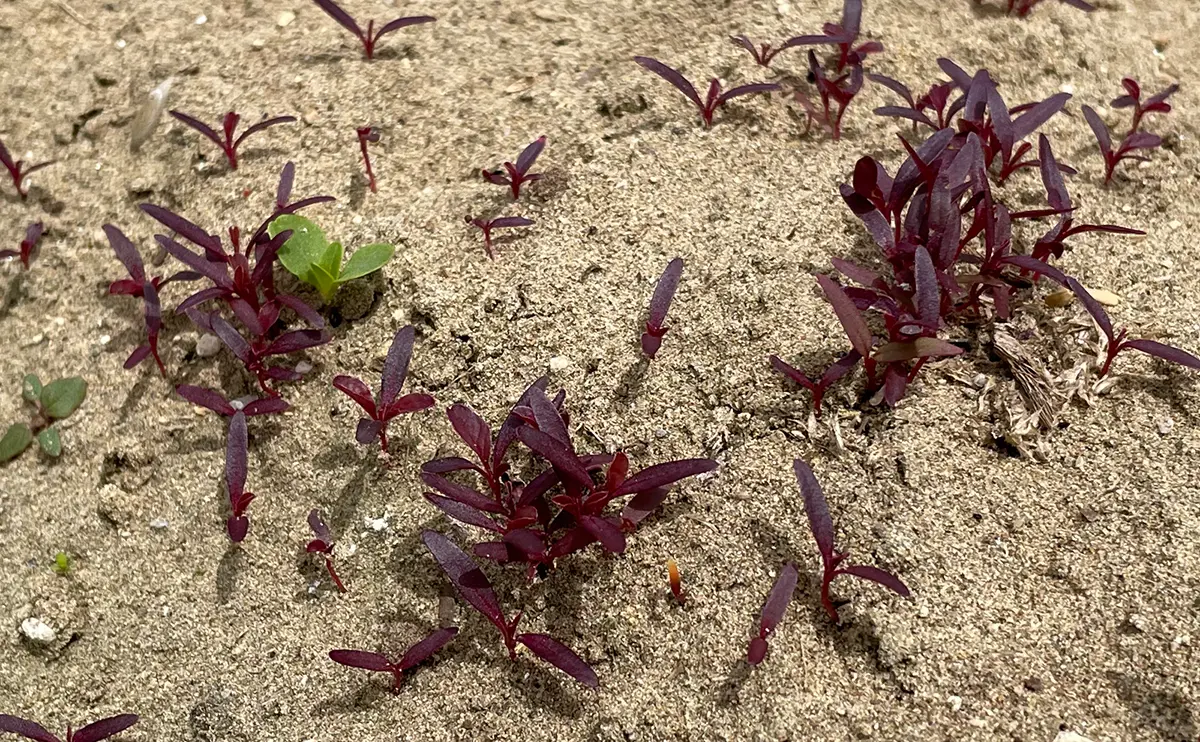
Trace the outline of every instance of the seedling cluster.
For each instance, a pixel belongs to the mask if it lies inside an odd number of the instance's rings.
[[[542,174],[529,172],[544,149],[547,140],[546,136],[541,136],[523,149],[515,163],[506,160],[500,168],[490,170],[485,168],[480,171],[483,179],[489,183],[509,187],[513,202],[518,201],[523,185],[541,180]],[[485,250],[489,258],[496,259],[492,234],[493,230],[532,226],[534,221],[526,217],[518,216],[496,217],[476,217],[466,216],[465,222],[480,229],[483,235]]]

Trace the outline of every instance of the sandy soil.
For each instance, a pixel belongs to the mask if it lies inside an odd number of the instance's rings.
[[[649,53],[694,75],[740,82],[762,77],[729,33],[780,40],[838,16],[835,2],[626,0],[403,3],[441,20],[391,37],[380,60],[365,64],[348,35],[309,3],[217,0],[0,2],[0,136],[19,154],[61,162],[36,176],[31,200],[0,199],[5,247],[35,218],[50,226],[41,256],[0,319],[0,421],[18,418],[22,374],[86,375],[92,393],[64,430],[65,455],[54,463],[31,451],[0,470],[0,711],[32,716],[55,729],[121,711],[143,715],[128,740],[677,740],[892,739],[1051,740],[1064,728],[1097,740],[1196,740],[1200,723],[1200,536],[1196,378],[1138,357],[1121,358],[1118,383],[1092,405],[1070,403],[1035,461],[993,441],[1015,384],[987,346],[931,369],[896,412],[854,407],[856,382],[830,398],[843,442],[808,421],[808,397],[783,384],[764,361],[771,352],[813,368],[847,346],[810,273],[867,246],[861,229],[835,194],[863,153],[898,163],[897,124],[869,115],[890,96],[872,87],[851,107],[844,142],[806,135],[784,99],[748,99],[718,114],[719,125],[704,132],[681,96],[629,60]],[[1069,111],[1049,124],[1060,158],[1081,168],[1070,184],[1084,218],[1145,228],[1147,238],[1082,237],[1062,264],[1090,284],[1122,295],[1117,320],[1192,350],[1200,349],[1198,123],[1200,9],[1186,0],[1105,0],[1092,16],[1048,1],[1025,23],[960,0],[871,0],[863,26],[888,47],[870,66],[914,84],[934,78],[936,56],[991,69],[1011,103],[1074,89]],[[509,664],[490,626],[460,606],[460,637],[396,697],[380,681],[328,661],[330,647],[397,650],[434,627],[444,582],[417,539],[420,527],[450,527],[420,496],[419,463],[460,447],[439,410],[404,421],[390,466],[353,441],[354,409],[328,382],[346,370],[375,379],[392,332],[411,321],[419,334],[410,387],[476,407],[495,424],[526,383],[544,372],[566,390],[578,441],[591,451],[625,449],[638,465],[708,454],[723,464],[716,478],[684,484],[620,559],[585,554],[529,588],[514,574],[491,570],[509,606],[570,644],[597,667],[603,689],[593,694],[527,658]],[[252,534],[241,549],[230,548],[222,527],[223,422],[182,402],[149,366],[127,373],[120,366],[142,333],[137,303],[104,292],[122,273],[98,228],[112,221],[151,253],[154,224],[135,209],[143,200],[171,206],[212,230],[262,218],[286,159],[298,163],[297,193],[338,196],[309,215],[352,245],[388,239],[400,246],[368,316],[339,326],[308,381],[285,389],[295,411],[251,427]],[[1128,73],[1156,88],[1181,79],[1177,113],[1150,126],[1175,135],[1153,163],[1102,189],[1101,162],[1077,106],[1105,104]],[[795,456],[811,460],[828,493],[841,542],[863,560],[897,571],[915,592],[908,602],[868,585],[842,584],[843,625],[831,626],[817,605],[817,558],[789,467]],[[303,118],[252,140],[239,170],[228,173],[209,144],[170,120],[137,156],[128,152],[129,124],[141,95],[170,75],[179,76],[171,104],[214,121],[226,110]],[[1030,309],[1028,349],[1056,374],[1076,364],[1096,337],[1077,308],[1045,309]],[[748,673],[742,654],[779,563],[797,559],[804,579],[765,665]],[[663,351],[649,370],[641,368],[636,336],[654,278],[676,254],[688,264]],[[191,326],[172,318],[164,335],[172,381],[242,388],[227,357],[197,358]],[[517,208],[476,172],[507,157],[546,133],[545,181]],[[335,595],[303,552],[308,509],[325,507],[337,534],[358,550],[341,564],[350,594]],[[463,214],[522,213],[538,221],[489,262]],[[364,192],[353,128],[371,122],[385,132],[374,154],[381,192]],[[1041,182],[1026,172],[1003,189],[1011,205],[1040,204]],[[667,598],[664,564],[678,560],[692,600],[682,610]],[[17,627],[33,615],[58,631],[52,647],[31,647]],[[359,17],[397,15],[390,3],[346,0]],[[51,570],[57,551],[74,558],[68,577]],[[777,67],[802,73],[802,55],[786,52]]]

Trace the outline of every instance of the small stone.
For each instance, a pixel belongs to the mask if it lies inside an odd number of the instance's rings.
[[[204,25],[208,20],[206,14],[199,14],[194,21],[194,25]]]
[[[39,618],[35,617],[29,617],[22,621],[20,627],[22,634],[30,641],[36,644],[47,645],[53,643],[57,636],[55,630]]]
[[[278,14],[276,22],[278,27],[282,28],[291,24],[297,15],[293,12],[286,9]]]
[[[977,389],[983,390],[987,386],[988,378],[985,374],[980,373],[975,376],[972,381],[973,386]]]
[[[1169,418],[1160,419],[1156,424],[1158,432],[1162,435],[1168,435],[1173,430],[1174,424],[1173,419]]]
[[[256,51],[262,50],[265,46],[265,40],[260,38],[256,38],[251,41],[251,48]]]
[[[1143,633],[1146,631],[1147,623],[1146,619],[1139,614],[1131,614],[1126,621],[1126,625],[1131,629],[1139,633]]]
[[[1032,692],[1039,692],[1043,690],[1044,685],[1041,679],[1037,677],[1029,677],[1023,681],[1023,684],[1026,689]]]
[[[208,358],[216,355],[221,350],[221,340],[214,334],[210,334],[206,333],[199,338],[196,343],[196,355],[202,358]]]
[[[791,7],[790,3],[785,0],[781,0],[777,5],[776,9],[777,13],[780,17],[784,17],[790,14],[792,8]]]
[[[563,356],[554,356],[549,361],[549,368],[554,371],[563,371],[571,365],[571,360]]]
[[[160,516],[153,519],[149,524],[152,529],[159,530],[163,530],[169,527],[169,522],[167,519]]]
[[[312,363],[308,361],[299,361],[295,367],[295,371],[299,374],[304,375],[312,371],[313,367]]]
[[[1066,93],[1070,95],[1074,95],[1076,90],[1075,86],[1071,83],[1068,82],[1063,84],[1060,88],[1060,92]]]
[[[953,712],[957,712],[961,710],[963,704],[963,700],[960,696],[954,695],[950,695],[947,700]]]
[[[368,518],[364,519],[364,522],[367,527],[377,532],[381,532],[387,529],[389,525],[387,516],[376,518]]]
[[[1061,730],[1052,742],[1092,742],[1092,740],[1072,731],[1066,730]]]

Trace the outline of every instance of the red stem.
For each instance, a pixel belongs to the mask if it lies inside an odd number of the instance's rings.
[[[370,136],[370,127],[363,129],[358,129],[358,137],[367,175],[369,180],[369,186],[372,193],[377,193],[377,185],[369,156],[367,136]]]
[[[327,556],[325,562],[328,573],[340,592],[344,593],[348,591],[335,570],[332,558]]]

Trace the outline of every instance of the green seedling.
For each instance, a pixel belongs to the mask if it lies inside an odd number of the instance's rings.
[[[62,447],[59,432],[54,423],[71,415],[83,401],[86,395],[87,382],[79,377],[71,377],[57,380],[43,386],[37,375],[29,374],[22,381],[22,397],[38,409],[29,423],[15,423],[9,426],[0,442],[0,464],[7,462],[23,452],[36,438],[41,449],[52,458],[61,455]]]
[[[340,284],[371,274],[380,269],[394,255],[395,247],[389,244],[377,243],[357,248],[343,266],[344,248],[339,242],[329,242],[320,227],[310,220],[293,214],[279,216],[270,224],[269,233],[272,238],[289,229],[292,234],[278,251],[278,258],[285,268],[301,280],[316,288],[326,303],[330,302]]]
[[[66,576],[70,571],[72,563],[69,555],[64,551],[60,551],[56,553],[54,560],[54,571],[61,576]]]

